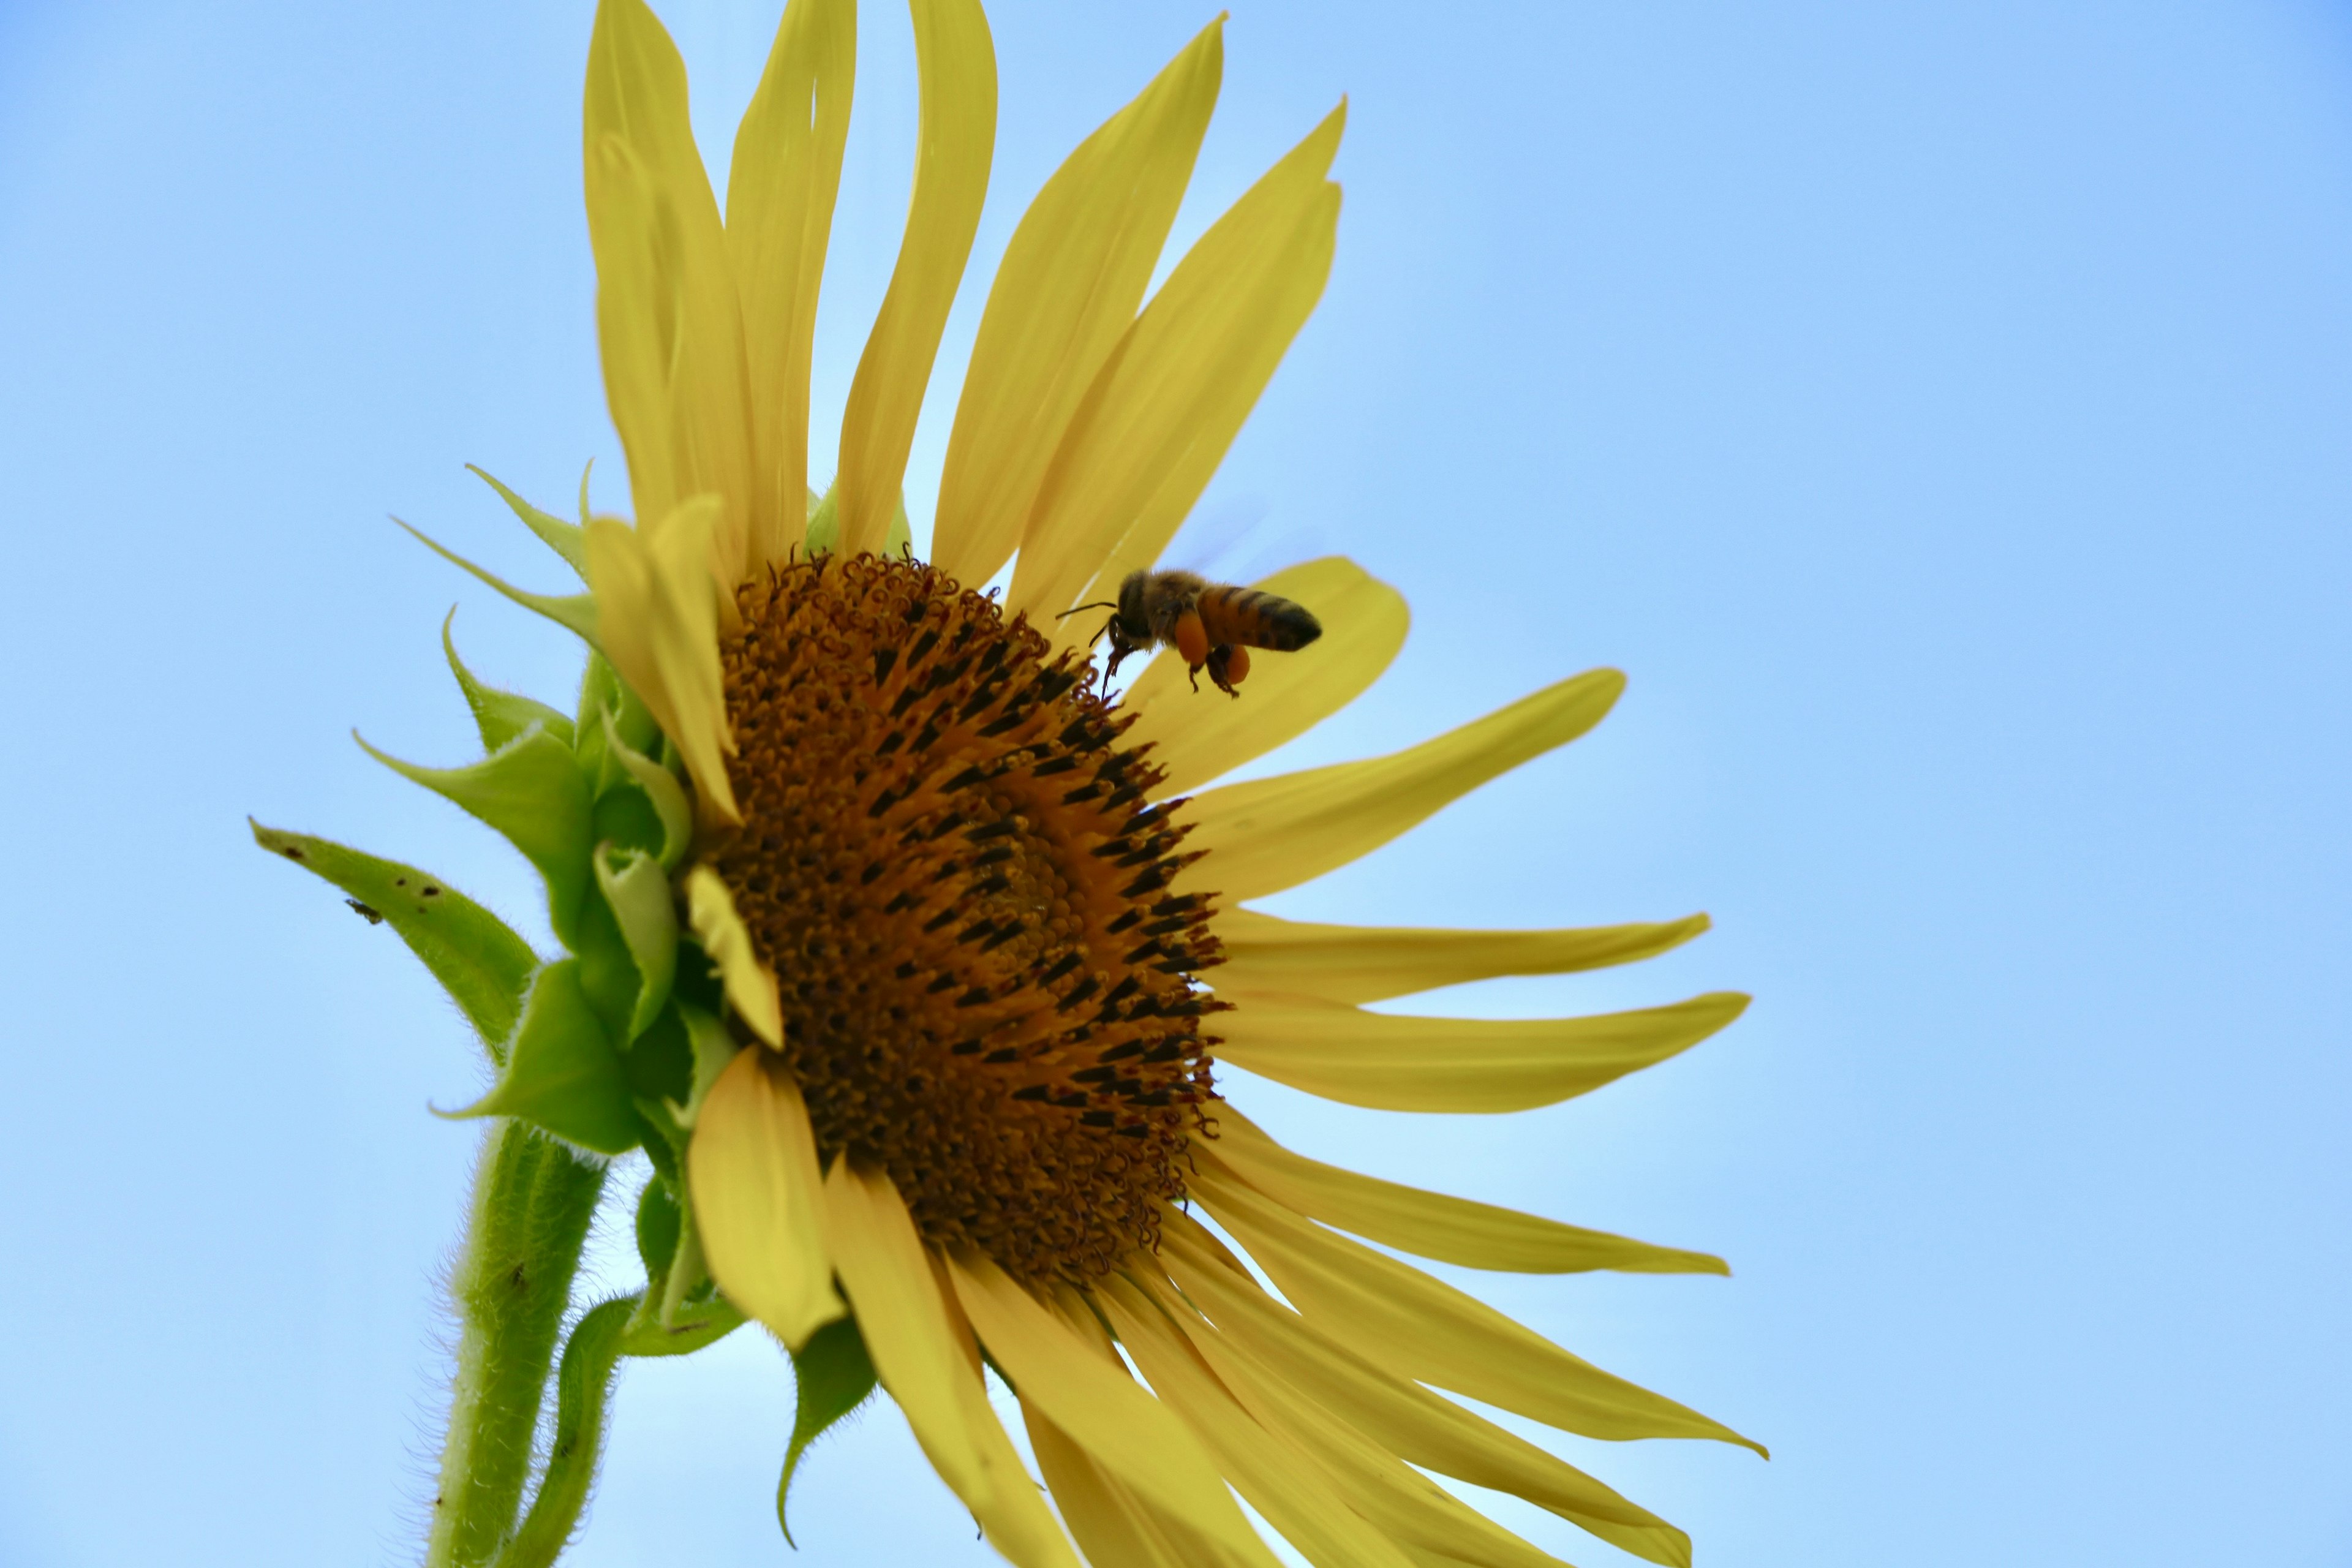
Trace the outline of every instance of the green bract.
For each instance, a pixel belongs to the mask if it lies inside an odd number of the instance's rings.
[[[497,1118],[477,1179],[474,1226],[453,1282],[465,1325],[445,1469],[429,1560],[515,1568],[553,1562],[575,1522],[598,1461],[607,1392],[619,1357],[686,1354],[722,1339],[745,1320],[715,1291],[683,1193],[680,1164],[700,1103],[737,1050],[712,963],[682,921],[677,882],[695,842],[694,803],[677,754],[648,710],[599,652],[594,596],[541,595],[512,586],[419,533],[425,544],[510,598],[579,634],[590,647],[575,714],[483,683],[463,663],[445,617],[442,646],[485,752],[458,767],[419,766],[360,742],[369,754],[499,831],[540,873],[562,956],[551,959],[443,878],[317,837],[252,824],[257,843],[328,880],[362,914],[397,931],[473,1026],[497,1077],[488,1090],[449,1118]],[[604,1190],[604,1162],[643,1147],[655,1169],[639,1195],[635,1235],[648,1282],[644,1291],[595,1305],[562,1335],[582,1240]],[[804,1395],[784,1467],[783,1487],[810,1443],[870,1394],[875,1379],[852,1324],[798,1356]],[[553,517],[475,468],[531,531],[585,578],[586,477],[578,525]],[[527,1508],[522,1496],[544,1385],[557,1395],[553,1443]],[[838,525],[812,493],[806,549],[825,552]],[[902,504],[889,539],[903,549],[908,526]]]

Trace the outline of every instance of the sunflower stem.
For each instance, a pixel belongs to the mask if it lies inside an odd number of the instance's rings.
[[[545,1389],[580,1256],[605,1178],[605,1168],[519,1121],[502,1119],[491,1124],[476,1177],[463,1247],[450,1287],[461,1330],[447,1427],[425,1558],[426,1568],[479,1568],[492,1563],[514,1531]]]

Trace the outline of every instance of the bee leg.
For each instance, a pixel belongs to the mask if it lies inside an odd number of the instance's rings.
[[[1206,662],[1213,684],[1231,697],[1238,697],[1237,684],[1245,677],[1250,667],[1250,657],[1246,648],[1238,645],[1220,645],[1209,652]]]

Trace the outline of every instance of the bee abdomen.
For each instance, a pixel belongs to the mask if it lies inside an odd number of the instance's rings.
[[[1279,651],[1292,651],[1310,644],[1321,635],[1321,625],[1310,612],[1293,601],[1258,590],[1222,584],[1202,595],[1197,606],[1212,642],[1239,644]]]

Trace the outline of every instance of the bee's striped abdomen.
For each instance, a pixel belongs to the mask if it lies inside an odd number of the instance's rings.
[[[1196,603],[1212,644],[1234,644],[1282,651],[1294,651],[1318,639],[1322,628],[1314,616],[1297,603],[1274,595],[1245,587],[1218,584],[1205,591]]]

